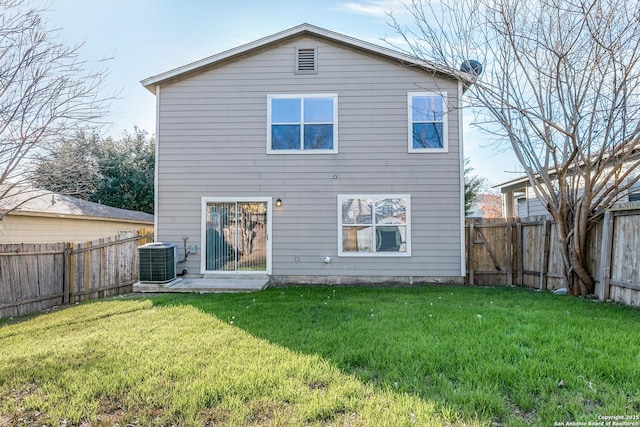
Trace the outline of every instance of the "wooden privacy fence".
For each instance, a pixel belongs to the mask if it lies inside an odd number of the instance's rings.
[[[48,309],[55,306],[132,292],[131,288],[138,278],[138,257],[137,246],[153,241],[152,232],[144,229],[138,231],[137,235],[123,238],[112,237],[81,243],[13,244],[0,244],[0,318],[19,316]]]
[[[563,287],[562,262],[559,254],[553,220],[548,217],[532,217],[506,220],[502,219],[466,220],[466,247],[467,283],[473,285],[522,285],[539,289],[555,289]],[[593,227],[588,237],[586,267],[596,282],[596,295],[602,300],[610,299],[632,306],[640,306],[640,203],[625,203],[607,211],[602,222]]]
[[[606,212],[604,218],[602,228],[602,255],[598,277],[598,286],[595,292],[601,300],[611,299],[633,306],[640,306],[640,206],[635,203],[619,207]]]

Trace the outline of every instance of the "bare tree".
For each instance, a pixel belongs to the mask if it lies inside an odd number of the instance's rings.
[[[0,201],[2,208],[0,219],[18,206],[12,203],[13,196],[25,191],[34,160],[40,158],[56,148],[67,135],[94,122],[105,114],[106,100],[98,98],[98,89],[104,77],[104,71],[90,72],[84,69],[87,64],[79,59],[79,45],[68,47],[56,41],[55,31],[46,28],[42,10],[33,8],[24,0],[0,0]]]
[[[466,89],[466,102],[479,113],[476,124],[512,148],[539,199],[554,218],[566,285],[574,295],[593,293],[595,284],[585,266],[587,232],[639,177],[631,172],[640,165],[640,101],[640,2],[624,0],[415,0],[405,5],[414,19],[408,25],[392,18],[392,26],[404,37],[412,53],[455,74]],[[485,67],[480,75],[472,60],[477,60]],[[476,74],[474,81],[469,85],[469,74]]]

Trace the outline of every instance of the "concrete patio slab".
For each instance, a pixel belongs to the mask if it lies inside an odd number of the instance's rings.
[[[196,293],[249,292],[259,291],[266,288],[269,282],[268,278],[262,277],[258,278],[179,278],[167,283],[152,283],[138,282],[133,285],[133,292],[150,293],[185,293],[192,292]]]

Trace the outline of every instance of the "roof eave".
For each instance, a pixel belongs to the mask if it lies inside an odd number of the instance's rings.
[[[493,188],[500,189],[502,193],[509,191],[518,190],[516,189],[522,188],[526,186],[528,182],[528,178],[526,175],[518,178],[507,181],[493,186]]]
[[[6,215],[11,216],[19,216],[38,217],[62,219],[73,219],[91,221],[117,222],[122,223],[130,223],[154,225],[153,220],[149,220],[132,218],[124,218],[104,216],[88,215],[69,213],[51,212],[47,212],[27,210],[13,210]],[[6,211],[0,211],[0,213],[6,213]]]

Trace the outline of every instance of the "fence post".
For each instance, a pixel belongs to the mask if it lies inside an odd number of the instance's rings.
[[[513,261],[512,257],[513,239],[512,224],[511,220],[507,220],[506,229],[505,231],[506,235],[506,249],[505,253],[506,263],[506,286],[512,286],[513,284],[512,269]]]
[[[145,238],[139,241],[138,245],[142,245],[144,244],[151,243],[153,240],[153,233],[151,230],[143,229],[142,231],[145,236]]]
[[[64,271],[63,284],[63,304],[69,304],[70,300],[70,288],[72,281],[71,275],[72,271],[71,263],[72,265],[71,255],[73,243],[66,242],[63,254],[63,267]]]
[[[470,285],[474,285],[474,276],[473,257],[474,247],[475,233],[474,222],[470,222],[469,226],[468,255],[469,282]]]
[[[601,245],[602,246],[601,255],[600,270],[598,274],[598,281],[595,292],[599,300],[603,301],[609,298],[611,269],[612,244],[614,229],[614,216],[611,211],[607,210],[604,214]]]
[[[542,225],[541,242],[540,249],[540,265],[539,288],[540,290],[547,289],[547,278],[549,258],[550,244],[550,222],[546,219],[544,219]]]
[[[516,279],[518,285],[524,285],[524,280],[523,278],[524,274],[523,237],[523,229],[521,219],[517,217],[516,228],[516,249],[515,253],[516,259],[517,277]]]
[[[77,251],[80,247],[80,243],[72,243],[71,245],[72,249],[70,253],[70,258],[69,256],[70,263],[69,286],[69,303],[75,302],[76,297],[74,294],[74,289],[76,285],[75,278],[76,270],[76,266],[77,256],[76,258]]]
[[[92,241],[85,241],[84,264],[84,292],[82,298],[83,301],[91,299],[91,294],[86,292],[90,291],[91,280],[91,267],[92,251],[91,249],[92,245]]]

